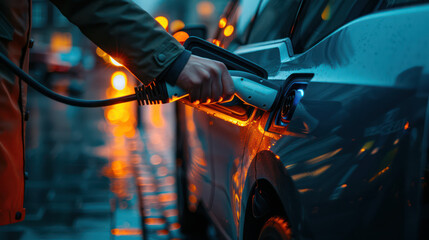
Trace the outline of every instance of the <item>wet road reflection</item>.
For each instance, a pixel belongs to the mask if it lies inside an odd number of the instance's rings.
[[[143,127],[140,132],[144,144],[142,149],[134,152],[135,156],[141,156],[141,161],[135,161],[133,165],[137,179],[137,184],[140,190],[140,196],[142,203],[142,213],[144,221],[145,239],[181,239],[179,222],[178,224],[177,195],[175,185],[174,168],[175,170],[174,151],[174,121],[170,121],[174,118],[174,105],[142,106],[143,118]]]

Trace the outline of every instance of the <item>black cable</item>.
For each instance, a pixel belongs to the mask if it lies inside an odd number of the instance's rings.
[[[70,105],[74,106],[83,107],[103,107],[112,105],[122,103],[133,101],[139,98],[134,94],[116,98],[100,100],[85,100],[68,97],[58,94],[49,89],[36,80],[26,73],[20,68],[7,58],[4,54],[0,53],[0,62],[5,65],[15,74],[30,86],[39,92],[48,97],[59,102]]]

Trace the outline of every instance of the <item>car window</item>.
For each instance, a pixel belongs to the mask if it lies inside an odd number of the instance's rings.
[[[290,32],[296,17],[301,1],[302,0],[264,0],[262,3],[257,16],[254,24],[252,27],[247,43],[255,43],[259,42],[279,39],[289,37]]]
[[[328,35],[340,27],[353,20],[362,16],[377,11],[402,6],[425,2],[429,0],[382,0],[378,1],[372,0],[349,0],[345,1],[341,0],[305,0],[303,3],[302,8],[298,16],[296,24],[293,29],[292,35],[291,39],[296,53],[304,52]]]

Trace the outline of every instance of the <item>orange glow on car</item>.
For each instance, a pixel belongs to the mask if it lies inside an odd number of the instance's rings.
[[[109,55],[109,60],[112,65],[119,67],[123,67],[123,65],[116,60],[110,56]]]
[[[231,25],[229,25],[225,27],[224,31],[224,35],[227,37],[231,36],[232,35],[234,31],[234,27]]]
[[[142,234],[142,230],[137,228],[126,228],[122,229],[116,228],[111,230],[111,234],[117,236],[127,236],[136,235],[140,235]]]
[[[225,18],[221,18],[219,22],[219,28],[221,28],[221,29],[226,27],[227,21],[227,19]]]
[[[329,3],[328,3],[324,10],[323,11],[321,15],[321,18],[325,21],[329,20],[331,17],[331,7]]]
[[[343,184],[342,183],[341,188],[346,188],[347,186],[347,184]]]
[[[180,31],[176,33],[173,36],[177,41],[183,45],[183,44],[189,37],[188,33],[187,33],[183,31]]]
[[[121,71],[116,71],[118,72],[113,73],[111,77],[111,84],[113,88],[119,91],[124,90],[127,84],[127,77],[125,73]]]
[[[214,11],[215,7],[210,1],[202,1],[197,4],[197,10],[198,14],[204,17],[208,17],[212,15]]]
[[[167,29],[169,22],[167,18],[163,16],[159,16],[154,19],[163,27],[163,28],[167,30]]]
[[[102,58],[106,56],[108,54],[101,49],[102,48],[97,47],[96,49],[96,53],[98,56]]]
[[[408,130],[409,128],[409,122],[407,121],[404,127],[404,130]]]

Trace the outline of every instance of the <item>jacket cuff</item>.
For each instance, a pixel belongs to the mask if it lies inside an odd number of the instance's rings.
[[[164,81],[169,83],[174,86],[180,74],[184,68],[188,61],[191,55],[191,52],[187,50],[184,50],[156,79],[158,81]]]

